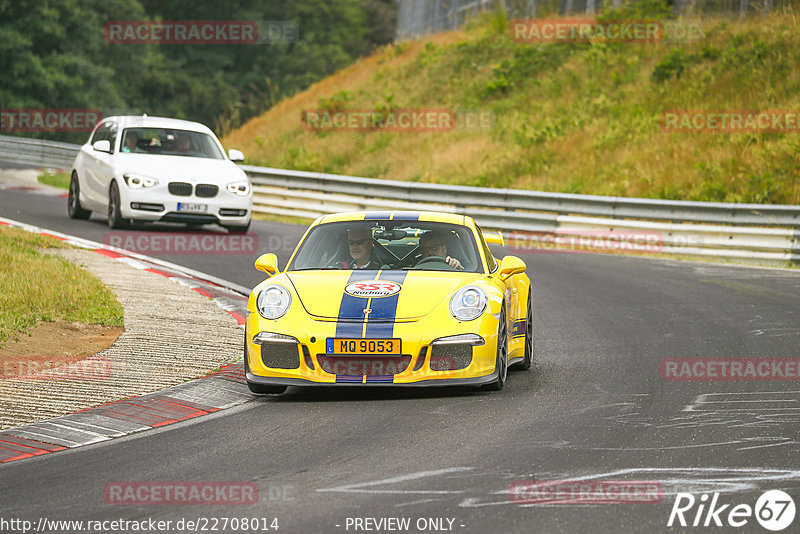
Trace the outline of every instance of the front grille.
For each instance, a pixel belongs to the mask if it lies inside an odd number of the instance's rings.
[[[178,196],[190,196],[192,193],[192,186],[190,183],[182,182],[170,182],[168,185],[168,191],[172,194]]]
[[[467,344],[448,344],[444,345],[436,345],[432,346],[430,361],[430,369],[433,371],[443,371],[464,369],[469,366],[472,360],[472,346]]]
[[[217,194],[219,189],[218,186],[211,184],[198,184],[195,188],[195,194],[197,197],[210,198],[215,197]]]
[[[408,368],[411,360],[411,355],[406,354],[399,356],[374,356],[370,355],[356,356],[346,356],[322,354],[318,354],[317,359],[321,367],[325,372],[337,375],[354,376],[383,376],[400,374]]]
[[[261,345],[261,358],[263,363],[266,367],[282,369],[297,369],[300,365],[299,351],[297,343],[265,343]]]

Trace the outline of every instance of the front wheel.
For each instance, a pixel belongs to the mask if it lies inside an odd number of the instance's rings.
[[[112,229],[121,229],[126,227],[128,221],[121,216],[121,204],[118,186],[116,181],[112,182],[109,190],[108,213],[108,226]]]
[[[496,363],[495,367],[497,371],[497,377],[495,381],[487,385],[487,389],[494,391],[502,390],[506,381],[508,368],[507,363],[508,351],[507,353],[508,343],[505,313],[505,308],[503,307],[500,313],[500,318],[498,328],[497,340]]]
[[[528,297],[525,333],[525,338],[524,357],[522,361],[515,364],[510,368],[514,370],[526,370],[530,368],[533,361],[533,325],[531,287]]]
[[[91,212],[90,210],[83,209],[80,203],[79,194],[80,194],[79,183],[77,173],[73,172],[70,181],[68,197],[68,214],[70,218],[75,219],[85,220],[89,219]]]

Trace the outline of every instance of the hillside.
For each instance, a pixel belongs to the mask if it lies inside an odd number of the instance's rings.
[[[800,134],[790,115],[800,113],[800,23],[794,11],[743,21],[715,17],[679,22],[699,26],[703,38],[681,42],[581,43],[521,43],[512,41],[505,16],[493,14],[472,22],[464,31],[441,34],[424,40],[388,46],[272,108],[223,139],[224,145],[243,149],[249,164],[390,179],[591,194],[716,201],[800,204]],[[404,108],[466,110],[494,119],[485,128],[458,128],[448,131],[313,131],[302,124],[303,111],[376,110],[381,113]],[[665,131],[665,112],[678,110],[729,111],[788,111],[784,132],[747,132]],[[617,13],[618,18],[643,18],[641,14]]]

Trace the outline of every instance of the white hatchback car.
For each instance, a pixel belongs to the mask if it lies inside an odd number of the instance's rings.
[[[122,228],[132,221],[149,221],[178,222],[191,225],[218,224],[233,232],[246,232],[249,228],[252,211],[252,185],[246,174],[232,162],[245,160],[240,150],[230,150],[227,156],[221,144],[210,129],[200,123],[144,115],[107,117],[96,126],[87,143],[82,146],[73,166],[68,198],[68,214],[73,219],[88,219],[92,211],[106,211],[110,228]]]

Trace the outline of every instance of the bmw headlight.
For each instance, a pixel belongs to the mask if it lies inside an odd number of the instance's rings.
[[[146,188],[152,187],[158,184],[158,180],[154,178],[148,176],[137,174],[131,173],[127,173],[123,175],[125,182],[131,189],[135,189]]]
[[[247,196],[250,192],[251,187],[249,181],[240,181],[227,184],[227,191],[233,194],[240,196]]]
[[[450,310],[453,316],[458,319],[464,321],[474,320],[482,314],[486,307],[487,303],[487,297],[483,290],[477,287],[472,286],[468,286],[455,293],[450,302]]]
[[[267,319],[277,319],[283,316],[288,310],[291,303],[291,296],[288,290],[281,286],[277,285],[271,285],[262,290],[257,297],[256,306],[261,316]]]

